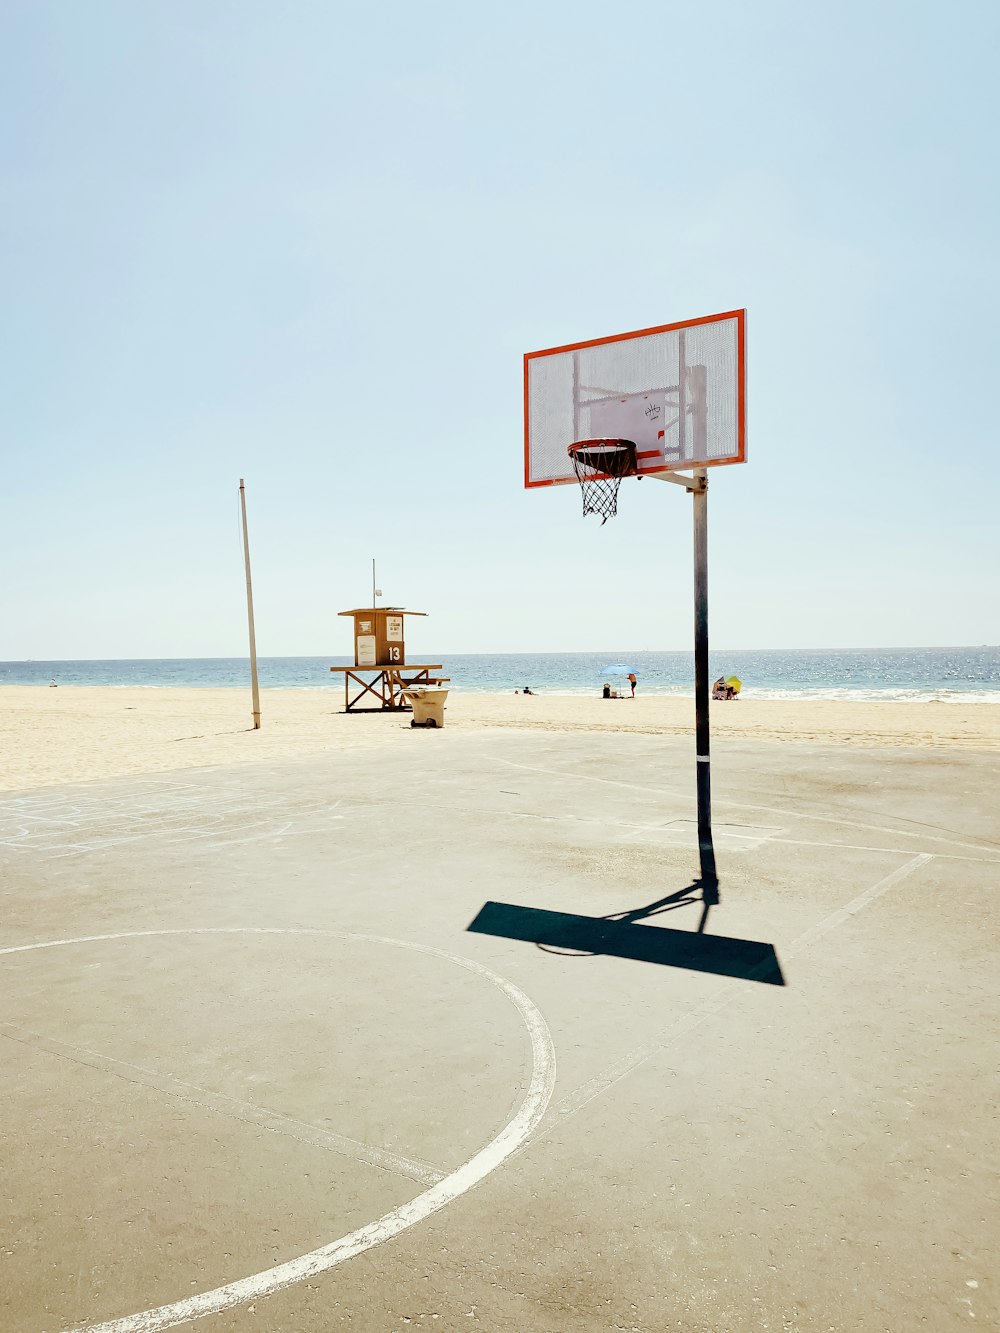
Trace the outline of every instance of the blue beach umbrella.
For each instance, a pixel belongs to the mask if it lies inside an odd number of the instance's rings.
[[[618,663],[608,665],[602,668],[599,673],[601,675],[607,675],[611,674],[618,675],[627,675],[634,672],[634,668],[625,664]]]

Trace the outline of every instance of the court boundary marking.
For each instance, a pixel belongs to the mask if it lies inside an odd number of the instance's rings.
[[[517,985],[477,961],[428,945],[370,934],[301,927],[205,927],[115,932],[0,948],[0,956],[80,944],[139,938],[200,935],[313,935],[402,948],[448,961],[486,979],[511,1001],[525,1025],[531,1047],[532,1069],[529,1085],[517,1111],[496,1135],[463,1164],[412,1199],[342,1237],[286,1262],[201,1293],[120,1318],[77,1326],[67,1333],[150,1333],[219,1312],[275,1292],[326,1271],[398,1235],[437,1212],[481,1182],[530,1139],[545,1113],[555,1088],[556,1060],[551,1033],[540,1011]]]
[[[153,1090],[196,1107],[293,1139],[308,1146],[324,1150],[427,1185],[441,1181],[449,1172],[424,1161],[360,1142],[250,1102],[212,1091],[173,1076],[160,1074],[143,1066],[105,1056],[88,1048],[75,1046],[31,1029],[0,1020],[0,1036],[34,1050],[43,1052],[135,1085]]]
[[[979,843],[961,841],[959,836],[948,837],[864,822],[856,819],[820,814],[807,810],[766,805],[713,794],[713,805],[761,811],[786,818],[796,818],[850,828],[862,829],[888,836],[895,836],[941,843],[987,854],[984,859],[992,863],[1000,863],[996,847]],[[501,756],[492,756],[498,762],[513,768],[568,779],[598,783],[661,796],[669,796],[692,803],[695,798],[689,790],[682,791],[671,787],[657,787],[568,770],[554,769],[511,760]],[[955,853],[935,852],[929,855],[948,857]],[[913,853],[901,851],[904,856]]]
[[[676,1041],[716,1015],[742,993],[743,981],[730,982],[718,993],[675,1022],[667,1038],[643,1043],[621,1057],[602,1073],[587,1080],[565,1096],[552,1108],[553,1115],[545,1129],[535,1136],[534,1143],[541,1140],[646,1062],[674,1045]],[[783,961],[793,958],[911,875],[936,859],[933,853],[918,853],[842,906],[796,937],[782,953]]]

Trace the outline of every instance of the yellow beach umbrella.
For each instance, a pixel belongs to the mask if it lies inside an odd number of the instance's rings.
[[[742,682],[738,677],[732,676],[728,678],[727,677],[725,682],[727,687],[731,688],[738,693],[742,687]]]

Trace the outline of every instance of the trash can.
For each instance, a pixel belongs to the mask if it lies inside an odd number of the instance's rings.
[[[449,691],[445,689],[413,688],[405,691],[405,696],[410,703],[413,711],[411,726],[419,726],[440,728],[444,726],[444,707]]]

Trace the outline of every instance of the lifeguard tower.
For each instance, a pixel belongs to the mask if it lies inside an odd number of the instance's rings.
[[[410,706],[404,691],[417,687],[437,687],[451,679],[438,674],[443,664],[415,664],[406,662],[404,630],[405,617],[427,613],[382,606],[341,611],[338,615],[354,617],[354,666],[331,666],[330,671],[344,673],[346,711],[404,710]]]

